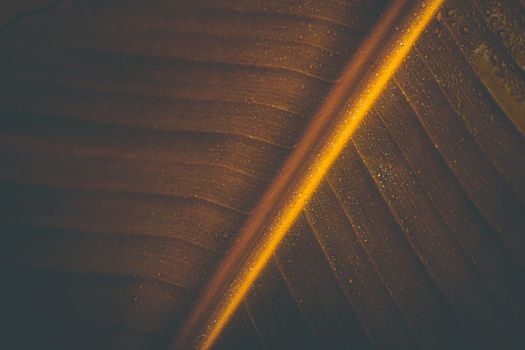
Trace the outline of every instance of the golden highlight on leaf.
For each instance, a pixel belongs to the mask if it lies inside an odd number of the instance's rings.
[[[419,36],[441,5],[441,0],[420,1],[394,1],[348,65],[342,76],[309,126],[302,138],[261,200],[238,234],[238,239],[216,272],[212,277],[179,333],[174,344],[174,349],[185,349],[191,347],[206,349],[211,347],[288,231],[342,150],[404,59]]]

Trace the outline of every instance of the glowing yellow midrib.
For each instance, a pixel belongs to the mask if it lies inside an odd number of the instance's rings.
[[[308,169],[306,175],[301,177],[295,188],[297,188],[296,195],[288,198],[279,214],[274,218],[265,233],[265,241],[258,245],[255,251],[250,255],[246,264],[224,296],[218,308],[214,312],[198,345],[202,349],[207,349],[211,347],[261,271],[266,265],[279,244],[298,216],[311,196],[343,149],[386,85],[409,52],[417,39],[438,9],[443,0],[426,0],[421,2],[417,8],[405,24],[399,29],[400,35],[392,40],[381,60],[366,78],[352,100],[348,102],[340,122],[334,127],[330,136],[324,144]]]

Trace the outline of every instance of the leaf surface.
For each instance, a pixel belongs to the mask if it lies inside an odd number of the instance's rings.
[[[23,349],[37,344],[44,348],[168,348],[243,226],[342,75],[388,7],[383,1],[315,2],[200,1],[193,3],[166,1],[75,1],[66,1],[46,13],[21,18],[0,36],[0,182],[3,235],[0,246],[6,287],[2,292],[12,340]],[[521,2],[450,1],[432,22],[340,156],[219,339],[217,348],[419,348],[520,347],[525,319],[524,231],[525,167],[523,131],[523,49],[518,38],[523,29]]]

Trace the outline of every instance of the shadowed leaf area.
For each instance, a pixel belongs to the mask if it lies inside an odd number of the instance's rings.
[[[2,349],[169,349],[227,252],[238,243],[238,235],[321,107],[392,2],[379,0],[303,1],[200,0],[196,1],[97,0],[27,1],[8,0],[0,2],[0,248],[2,331]],[[221,349],[525,349],[525,3],[521,0],[445,0],[349,141],[212,347]]]

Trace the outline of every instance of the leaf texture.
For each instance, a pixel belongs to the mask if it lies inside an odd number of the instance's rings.
[[[304,341],[314,348],[319,347],[310,337],[330,348],[519,348],[523,347],[524,312],[523,213],[524,144],[518,121],[506,113],[508,101],[519,101],[524,90],[510,81],[523,81],[518,52],[503,42],[506,36],[518,35],[524,23],[514,16],[522,9],[518,3],[505,3],[448,1],[426,31],[358,131],[275,256],[271,267],[255,286],[245,302],[261,338],[267,348],[300,348]],[[296,312],[281,312],[276,299],[284,299],[297,305]],[[301,337],[283,332],[284,323],[291,329],[303,327],[309,330]],[[267,288],[284,284],[287,290],[269,298]],[[486,76],[488,67],[500,76],[495,82]],[[496,56],[489,60],[477,47],[482,47]],[[223,336],[229,341],[238,337],[231,331]]]
[[[201,1],[190,3],[167,1],[70,1],[65,1],[48,12],[20,19],[0,36],[0,163],[3,288],[2,296],[10,341],[19,348],[95,348],[99,349],[168,348],[201,292],[255,207],[343,71],[387,7],[382,1],[262,1]],[[524,94],[523,3],[516,0],[448,0],[416,45],[330,171],[215,345],[224,349],[375,348],[517,348],[525,346],[525,265],[523,98]]]

